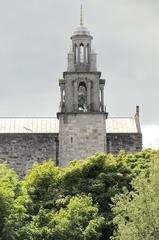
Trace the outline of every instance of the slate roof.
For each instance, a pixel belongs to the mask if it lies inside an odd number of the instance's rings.
[[[108,118],[106,121],[106,127],[107,133],[137,133],[139,132],[137,127],[137,123],[135,118]]]
[[[58,133],[59,129],[59,124],[57,119],[55,118],[0,118],[0,133]]]
[[[57,118],[0,118],[0,134],[7,133],[58,133],[59,131],[59,122]],[[136,120],[135,118],[108,118],[106,121],[106,129],[107,133],[138,133],[137,125]]]

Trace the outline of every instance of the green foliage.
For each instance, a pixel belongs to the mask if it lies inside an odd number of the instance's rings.
[[[20,193],[19,190],[19,185],[17,177],[14,171],[12,170],[8,170],[5,163],[1,164],[0,165],[0,240],[11,239],[10,233],[8,231],[7,223],[7,219],[9,216],[11,212],[14,207],[14,201],[16,197]]]
[[[72,197],[66,208],[62,208],[55,216],[53,220],[54,230],[55,239],[64,240],[68,240],[66,239],[72,240],[76,239],[79,240],[86,239],[84,240],[90,239],[94,239],[98,240],[101,234],[100,229],[101,231],[101,228],[104,223],[104,218],[100,216],[99,215],[98,210],[98,206],[96,205],[93,206],[92,198],[89,196],[75,196],[77,197]]]
[[[116,196],[113,201],[115,205],[113,208],[114,216],[113,223],[117,225],[117,229],[112,239],[117,240],[159,240],[159,197],[158,199],[159,193],[159,153],[151,163],[148,171],[142,172],[140,174],[132,183],[132,188],[133,186],[134,191],[129,192],[125,189],[124,193]]]
[[[61,185],[61,179],[63,172],[62,168],[56,167],[54,163],[55,162],[49,161],[47,162],[43,162],[43,164],[34,163],[33,167],[26,177],[22,183],[23,189],[25,189],[31,201],[31,205],[29,206],[28,204],[28,211],[33,215],[37,214],[41,206],[45,209],[51,209],[56,208],[56,202],[59,197]]]
[[[140,174],[150,176],[150,166],[152,161],[159,152],[148,149],[135,154],[127,154],[123,151],[116,157],[99,153],[84,160],[75,160],[70,162],[70,166],[63,168],[58,167],[51,161],[45,162],[41,164],[35,163],[33,167],[22,181],[19,181],[14,171],[7,169],[5,164],[0,164],[0,240],[54,240],[79,240],[103,240],[110,239],[113,233],[115,224],[118,224],[117,219],[121,219],[118,214],[117,207],[112,211],[111,206],[113,197],[115,202],[123,196],[123,213],[124,215],[127,202],[131,200],[132,194],[136,194],[137,191],[135,183],[131,184],[132,180],[136,179]],[[111,221],[116,213],[116,220]],[[124,187],[127,192],[122,195]]]

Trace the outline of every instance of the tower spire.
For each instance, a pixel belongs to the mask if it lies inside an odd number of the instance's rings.
[[[81,7],[80,20],[80,26],[83,26],[83,8],[81,3]]]

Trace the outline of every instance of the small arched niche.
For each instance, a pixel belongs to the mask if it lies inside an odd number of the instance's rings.
[[[87,88],[85,82],[80,82],[78,88],[78,110],[81,111],[87,111]]]

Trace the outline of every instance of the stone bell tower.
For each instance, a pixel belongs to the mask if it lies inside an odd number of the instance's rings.
[[[82,11],[81,7],[81,17],[80,26],[76,29],[71,37],[72,43],[72,48],[68,54],[68,66],[67,71],[63,73],[63,79],[59,79],[59,83],[61,94],[60,111],[57,115],[59,120],[59,166],[67,166],[69,161],[75,159],[83,159],[97,152],[106,152],[106,119],[107,115],[105,106],[104,105],[104,92],[105,80],[100,78],[102,74],[97,70],[96,61],[96,53],[92,50],[91,43],[93,38],[87,29],[83,26]]]

